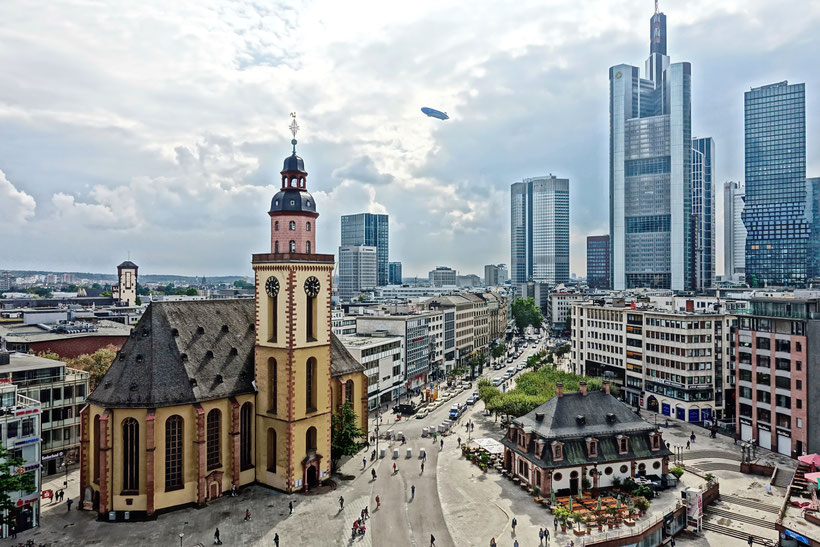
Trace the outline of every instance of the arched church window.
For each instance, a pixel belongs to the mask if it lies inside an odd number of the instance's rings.
[[[122,422],[123,434],[123,478],[122,491],[138,492],[139,488],[139,423],[133,418],[128,418]]]
[[[307,430],[306,435],[306,450],[316,450],[317,446],[317,432],[316,428],[312,426]]]
[[[277,411],[278,385],[278,368],[276,359],[271,356],[268,360],[269,395],[270,399],[269,404],[269,412],[275,414]]]
[[[289,223],[289,230],[291,231],[295,231],[296,229],[296,222],[292,220]]]
[[[94,416],[93,429],[94,440],[93,445],[93,479],[94,483],[99,484],[100,480],[100,440],[101,434],[100,419],[99,415]]]
[[[165,429],[166,438],[165,463],[165,485],[166,491],[179,489],[183,488],[183,419],[178,415],[174,415],[166,420]]]
[[[240,415],[240,468],[243,470],[252,467],[252,417],[253,411],[251,402],[247,402],[241,406]]]
[[[206,444],[207,466],[208,470],[220,467],[221,453],[221,412],[217,409],[213,409],[207,414],[206,427]]]
[[[306,402],[307,412],[315,412],[317,408],[316,400],[317,390],[317,363],[315,358],[312,357],[307,360],[306,367],[306,379],[305,383],[306,395]]]
[[[277,439],[276,432],[273,428],[269,428],[267,434],[267,470],[271,472],[276,472]]]
[[[351,380],[347,380],[345,384],[345,396],[346,402],[353,403],[354,382]]]
[[[279,241],[276,241],[275,243],[275,247],[274,251],[275,253],[279,253]]]
[[[310,241],[307,241],[306,244],[306,250],[305,252],[309,254],[311,253],[311,246]]]
[[[274,229],[275,231],[279,231],[279,221],[275,221],[274,224]]]
[[[289,252],[294,253],[296,252],[296,244],[294,240],[291,240],[289,243]]]

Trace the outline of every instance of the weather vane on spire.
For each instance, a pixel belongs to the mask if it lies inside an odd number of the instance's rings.
[[[289,127],[289,128],[292,133],[293,137],[292,142],[293,148],[293,152],[295,155],[295,147],[297,143],[296,137],[299,127],[296,121],[296,113],[291,111],[290,115],[293,119]]]

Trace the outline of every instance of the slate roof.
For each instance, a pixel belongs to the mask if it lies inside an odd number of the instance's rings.
[[[593,391],[584,396],[579,392],[565,394],[561,397],[554,397],[531,412],[515,420],[514,423],[523,427],[532,427],[539,437],[549,440],[570,437],[585,437],[591,435],[603,435],[636,430],[651,431],[654,427],[639,417],[630,409],[615,398],[602,391]],[[614,423],[608,423],[606,414],[613,414],[615,419]],[[576,416],[584,416],[584,425],[578,424]],[[536,414],[544,413],[544,420],[536,420]]]
[[[118,269],[138,269],[138,266],[134,263],[129,260],[127,260],[118,265]]]
[[[102,407],[129,408],[151,408],[184,404],[254,393],[254,301],[250,299],[221,299],[217,300],[152,302],[136,325],[97,389],[86,400]],[[333,376],[366,370],[347,351],[336,337],[331,338],[331,368]]]

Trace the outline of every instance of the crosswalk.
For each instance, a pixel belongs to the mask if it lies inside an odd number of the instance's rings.
[[[345,499],[343,514],[344,523],[346,523],[345,528],[348,534],[352,534],[352,526],[354,521],[360,517],[363,509],[370,504],[369,496],[360,496],[352,500]],[[367,529],[365,536],[357,536],[351,544],[360,547],[372,547],[372,531],[369,518],[365,522]],[[372,514],[374,507],[368,507],[369,512]]]

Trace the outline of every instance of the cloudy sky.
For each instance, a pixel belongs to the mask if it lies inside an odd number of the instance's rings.
[[[650,0],[553,0],[505,2],[448,2],[229,1],[151,2],[5,0],[0,7],[0,232],[3,241],[0,268],[110,272],[129,252],[143,273],[249,274],[250,253],[269,250],[267,212],[284,158],[289,152],[288,113],[296,110],[301,128],[298,148],[309,172],[308,186],[320,208],[318,250],[333,253],[339,244],[339,215],[366,211],[390,214],[390,259],[404,262],[405,275],[424,274],[437,264],[481,274],[485,263],[509,263],[509,184],[523,178],[551,173],[571,179],[571,272],[585,274],[585,237],[608,228],[608,67],[624,61],[641,67],[648,52],[648,20],[654,8]],[[717,182],[743,179],[743,90],[784,79],[807,83],[808,175],[820,176],[820,79],[815,52],[820,51],[820,3],[800,0],[661,0],[661,9],[667,14],[671,60],[693,63],[693,135],[715,137]],[[421,115],[422,105],[446,110],[452,118],[444,123]],[[722,227],[722,186],[718,186],[718,227]],[[722,272],[722,232],[718,231],[718,273]]]

